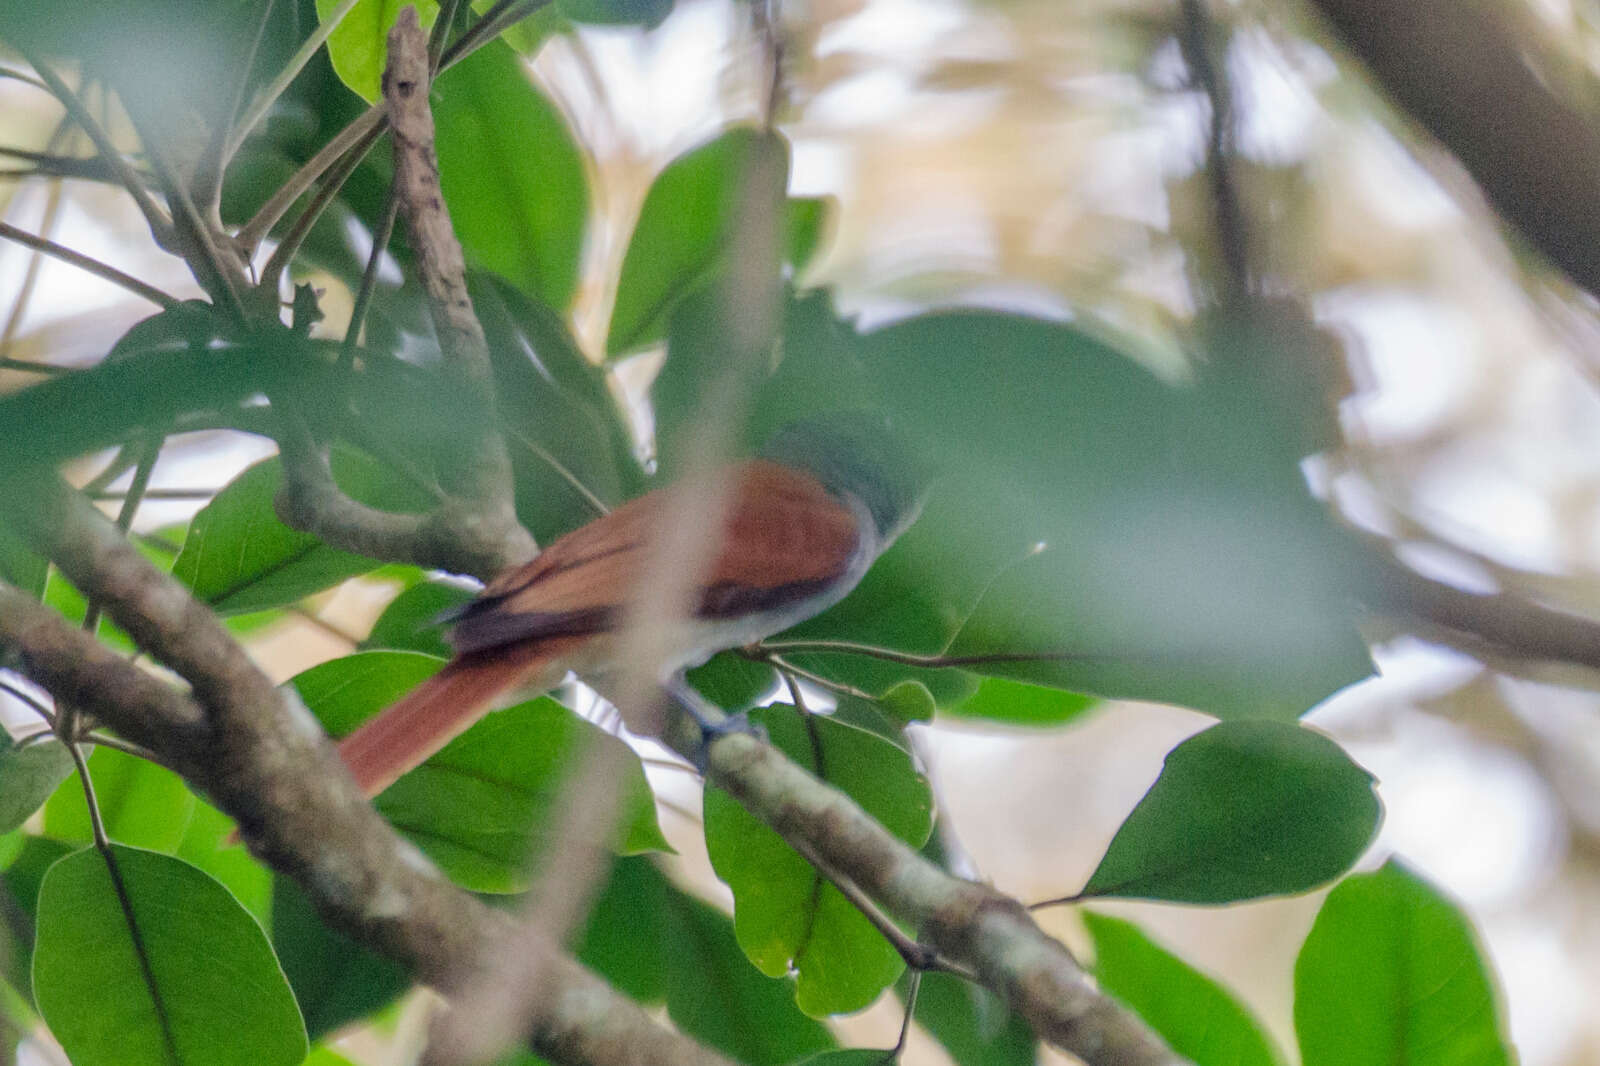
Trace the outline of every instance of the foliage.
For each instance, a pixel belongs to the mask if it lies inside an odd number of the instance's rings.
[[[738,206],[755,158],[782,158],[778,321],[735,435],[750,450],[786,421],[817,411],[869,407],[885,413],[941,475],[923,516],[847,598],[748,656],[725,652],[689,675],[702,695],[750,718],[785,755],[844,792],[912,849],[933,847],[934,798],[908,737],[915,723],[942,719],[1033,728],[1071,726],[1109,697],[1176,702],[1219,720],[1175,749],[1075,900],[1118,897],[1214,905],[1310,891],[1344,876],[1371,844],[1382,811],[1372,776],[1297,718],[1373,669],[1349,606],[1355,548],[1303,485],[1301,442],[1251,414],[1260,397],[1204,377],[1177,383],[1150,372],[1140,343],[1085,324],[1006,312],[946,308],[867,328],[801,279],[832,226],[831,200],[787,196],[790,147],[781,131],[737,124],[678,155],[654,179],[626,245],[602,352],[581,349],[571,319],[595,200],[585,148],[522,59],[579,23],[657,25],[672,15],[672,0],[563,0],[454,63],[433,88],[443,188],[492,350],[497,411],[467,409],[439,372],[440,350],[415,288],[380,281],[355,348],[193,301],[134,324],[104,363],[0,397],[0,465],[54,462],[208,427],[277,434],[294,417],[331,445],[335,483],[363,505],[413,515],[433,503],[445,457],[476,419],[505,430],[522,520],[544,543],[679,472],[717,386],[731,312],[717,303],[741,264]],[[229,821],[177,775],[133,751],[101,747],[88,759],[97,821],[61,743],[0,747],[0,825],[7,900],[2,991],[34,1006],[76,1064],[339,1063],[328,1034],[383,1011],[408,985],[400,969],[323,924],[299,889],[229,842]],[[623,992],[664,1010],[677,1028],[749,1064],[883,1062],[882,1051],[840,1048],[821,1018],[865,1009],[891,986],[910,999],[903,957],[830,880],[721,790],[705,794],[705,848],[733,898],[732,917],[680,889],[650,854],[669,852],[642,763],[627,750],[612,868],[574,950]],[[1295,1021],[1304,1063],[1502,1063],[1510,1060],[1487,972],[1464,916],[1422,880],[1393,863],[1333,888],[1295,968]],[[527,891],[558,821],[572,770],[586,745],[623,743],[548,696],[493,713],[378,798],[376,807],[457,885],[503,898]],[[0,40],[108,82],[155,160],[185,153],[159,115],[179,104],[123,67],[155,61],[257,93],[339,3],[94,5],[66,4],[91,27],[79,37],[26,5],[0,4]],[[284,524],[282,459],[244,469],[151,557],[216,612],[260,625],[385,565]],[[399,5],[359,0],[232,160],[217,210],[237,227],[377,93],[385,33]],[[1285,1061],[1241,1002],[1125,921],[1086,913],[1099,981],[1199,1066]],[[328,733],[338,737],[433,673],[447,650],[435,621],[469,594],[407,567],[400,591],[353,652],[306,670],[289,682]],[[960,1064],[1034,1062],[1034,1037],[995,997],[948,974],[926,975],[914,1015]],[[304,236],[295,269],[318,269],[355,291],[365,264],[342,234],[380,230],[386,163],[354,158],[325,217]],[[78,619],[91,607],[0,520],[0,578]],[[666,355],[650,394],[658,464],[639,463],[613,372],[646,349]],[[816,709],[772,701],[781,677],[805,679]],[[166,34],[152,53],[153,27],[196,24],[206,34]],[[238,59],[261,18],[260,64]],[[214,129],[217,91],[190,94]],[[397,233],[389,250],[408,274],[413,254]],[[105,624],[100,639],[131,651],[130,637]],[[290,241],[295,213],[270,233]]]

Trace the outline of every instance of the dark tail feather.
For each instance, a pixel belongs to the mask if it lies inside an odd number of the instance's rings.
[[[497,649],[492,652],[458,658],[399,701],[380,712],[338,743],[338,752],[366,794],[373,797],[405,773],[422,763],[482,717],[493,698],[526,678],[532,678],[553,662],[555,649],[530,656],[515,649]]]

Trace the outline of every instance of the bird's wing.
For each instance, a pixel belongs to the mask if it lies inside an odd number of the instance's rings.
[[[732,468],[734,482],[723,524],[723,535],[699,596],[697,614],[715,620],[776,609],[812,596],[849,575],[862,549],[862,530],[856,513],[808,473],[755,459]],[[607,629],[627,604],[645,567],[652,534],[671,510],[677,490],[671,487],[647,494],[557,540],[532,562],[498,577],[461,615],[451,640],[458,652],[469,653],[536,638],[590,634]]]

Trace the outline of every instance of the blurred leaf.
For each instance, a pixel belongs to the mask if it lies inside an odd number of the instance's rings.
[[[533,84],[521,59],[502,41],[484,47],[441,76],[435,85],[434,113],[442,189],[456,232],[469,262],[495,271],[553,307],[566,309],[573,295],[590,205],[584,160],[561,114]]]
[[[896,1061],[895,1055],[888,1049],[839,1049],[822,1052],[801,1060],[797,1066],[888,1066]]]
[[[87,760],[106,834],[115,842],[166,853],[178,850],[196,806],[196,798],[179,776],[164,767],[110,748],[97,747]],[[44,832],[53,839],[87,844],[93,840],[88,810],[81,783],[74,778],[64,781],[44,807]]]
[[[5,951],[0,953],[0,973],[26,997],[32,999],[32,965],[39,887],[49,867],[74,850],[72,845],[38,836],[23,836],[21,850],[6,867],[0,883],[7,895],[4,906],[0,906]]]
[[[218,612],[232,614],[286,605],[377,568],[381,562],[326,546],[317,537],[288,528],[277,517],[272,503],[282,481],[281,462],[276,456],[250,466],[195,515],[182,551],[173,566],[173,575]],[[375,461],[352,451],[340,450],[334,454],[334,474],[341,488],[363,504],[399,511],[415,509],[421,504],[416,493]]]
[[[27,595],[39,600],[43,597],[48,573],[48,562],[32,550],[20,536],[0,520],[0,579]]]
[[[40,890],[38,939],[34,961],[34,987],[41,1012],[75,1066],[202,1066],[297,1066],[308,1052],[305,1031],[291,990],[260,927],[217,882],[182,861],[152,852],[118,845],[110,849],[118,872],[114,881],[104,856],[90,848],[64,858],[50,869]],[[130,935],[130,914],[138,933]]]
[[[1504,1066],[1514,1061],[1499,1015],[1495,987],[1469,922],[1447,898],[1393,859],[1377,872],[1349,877],[1328,895],[1300,952],[1295,969],[1295,1025],[1304,1066]]]
[[[751,1066],[777,1066],[833,1044],[827,1028],[797,1010],[790,981],[761,975],[744,960],[726,914],[684,893],[661,874],[648,859],[638,857],[615,862],[610,880],[593,908],[577,955],[627,995],[646,1003],[666,1002],[670,1018],[681,1031]]]
[[[750,709],[771,693],[778,680],[771,666],[742,657],[734,652],[723,652],[714,656],[704,664],[688,671],[685,677],[697,691],[714,705],[731,714]]]
[[[376,801],[377,808],[460,885],[477,892],[505,893],[525,890],[529,863],[536,861],[568,790],[565,778],[582,744],[623,744],[547,697],[491,713],[423,764],[390,786]],[[302,698],[332,736],[341,736],[437,671],[440,661],[411,652],[361,652],[312,667],[292,680]],[[614,846],[623,853],[669,849],[657,823],[654,798],[635,755],[622,749],[628,770],[618,785],[624,792]]]
[[[1307,491],[1296,454],[1225,397],[1160,381],[1126,352],[1072,324],[988,311],[950,311],[920,315],[863,335],[831,313],[825,293],[795,297],[787,311],[782,360],[759,394],[746,441],[752,447],[786,421],[827,410],[881,409],[940,474],[923,516],[845,601],[783,636],[854,640],[922,654],[999,655],[1060,653],[1063,658],[1040,662],[995,661],[966,667],[970,671],[1092,695],[1165,700],[1224,716],[1297,716],[1339,688],[1369,675],[1372,665],[1346,605],[1360,556]],[[845,656],[806,656],[801,665],[874,692],[919,673]],[[944,678],[922,678],[944,708],[972,693],[940,692],[964,671],[944,671]]]
[[[965,700],[944,709],[952,717],[982,719],[1016,725],[1049,727],[1075,721],[1099,702],[1096,698],[1078,693],[1028,684],[997,677],[986,677],[979,684],[976,692]]]
[[[822,246],[838,210],[838,200],[831,196],[795,197],[788,200],[785,220],[787,259],[796,275],[802,273]]]
[[[707,847],[715,872],[735,893],[735,929],[740,945],[761,972],[774,976],[797,973],[796,999],[801,1009],[815,1017],[858,1010],[868,1005],[905,967],[899,955],[868,921],[774,832],[746,812],[725,792],[710,787],[705,795],[704,822]],[[932,798],[927,782],[915,771],[908,753],[871,733],[823,716],[804,716],[784,704],[752,711],[752,722],[766,729],[772,743],[802,766],[849,795],[890,832],[919,848],[932,827]]]
[[[935,712],[935,701],[927,686],[920,681],[909,680],[898,683],[889,689],[878,701],[879,707],[892,719],[901,725],[931,721]]]
[[[175,855],[218,880],[260,924],[267,925],[272,915],[272,876],[270,871],[253,857],[247,849],[229,841],[235,827],[232,819],[203,800],[196,799],[194,811]]]
[[[673,0],[558,0],[557,5],[562,14],[576,22],[606,25],[636,24],[648,29],[658,26],[673,10]]]
[[[914,1015],[916,1022],[940,1043],[957,1066],[1035,1066],[1038,1042],[1026,1022],[1007,1008],[1003,1001],[983,987],[950,974],[927,972],[922,975]],[[909,981],[908,975],[902,977],[896,988],[897,995],[904,1001]]]
[[[401,966],[376,954],[325,924],[298,884],[282,875],[272,876],[270,937],[304,1018],[309,1038],[315,1040],[390,1003],[411,986],[411,979]]]
[[[1283,1066],[1285,1059],[1260,1024],[1225,988],[1152,942],[1131,922],[1084,911],[1082,918],[1095,946],[1095,976],[1101,987],[1137,1012],[1177,1054],[1199,1066]]]
[[[1361,856],[1375,833],[1382,813],[1371,776],[1329,738],[1296,725],[1266,721],[1223,722],[1181,743],[1168,754],[1161,775],[1125,821],[1081,894],[1084,898],[1114,896],[1212,904],[1307,891],[1340,875]]]
[[[439,621],[441,614],[471,601],[476,595],[470,590],[441,582],[422,581],[401,592],[383,611],[362,644],[362,650],[388,649],[419,652],[447,659],[452,654]]]
[[[382,73],[387,60],[387,34],[393,27],[400,10],[407,6],[414,6],[424,31],[431,28],[439,12],[436,0],[359,0],[327,38],[326,48],[334,69],[345,84],[370,103],[380,99]],[[343,0],[316,0],[318,19],[325,22]]]
[[[71,756],[58,741],[48,740],[19,747],[4,730],[0,730],[0,832],[8,833],[19,826],[38,810],[73,770]]]
[[[774,169],[780,180],[787,182],[789,145],[781,136],[749,127],[735,127],[671,161],[656,178],[643,203],[623,261],[606,346],[608,356],[617,357],[647,346],[663,337],[671,314],[680,301],[704,287],[720,268],[740,201],[742,184],[757,153],[781,152],[784,166]],[[802,237],[810,228],[802,221],[794,227]],[[801,213],[808,216],[817,213],[809,204]]]
[[[474,304],[489,343],[501,423],[516,475],[519,517],[543,544],[600,516],[604,510],[641,491],[642,472],[632,454],[631,441],[600,369],[583,357],[560,315],[540,301],[481,271],[470,279]]]

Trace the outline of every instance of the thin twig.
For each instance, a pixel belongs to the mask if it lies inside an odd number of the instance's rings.
[[[239,66],[232,101],[213,130],[197,166],[192,188],[195,199],[209,217],[219,216],[225,172],[232,155],[230,148],[232,130],[244,101],[262,42],[276,5],[275,0],[265,0],[260,5],[260,11],[249,47]]]
[[[0,370],[7,370],[51,376],[56,376],[73,373],[73,368],[65,367],[54,364],[4,357],[0,357]]]
[[[110,265],[54,242],[27,232],[0,220],[0,238],[6,238],[67,263],[121,287],[167,310],[177,307],[180,300]]]
[[[158,245],[164,248],[170,247],[174,234],[172,219],[154,200],[143,180],[119,150],[99,122],[94,119],[78,97],[54,71],[28,50],[18,47],[48,89],[62,104],[72,118],[92,140],[101,156],[116,174],[120,182],[133,198],[149,226]]]
[[[1209,103],[1210,113],[1207,132],[1206,176],[1209,181],[1217,239],[1226,274],[1227,289],[1222,295],[1222,305],[1227,308],[1243,307],[1254,288],[1251,263],[1249,234],[1245,216],[1234,181],[1232,163],[1235,124],[1231,89],[1224,69],[1213,58],[1210,40],[1211,22],[1205,8],[1205,0],[1181,0],[1182,26],[1178,39],[1193,84],[1203,92]]]
[[[326,208],[337,198],[345,183],[354,172],[381,134],[381,129],[374,128],[348,152],[327,175],[311,201],[290,227],[261,271],[258,287],[265,291],[276,292],[284,271]]]
[[[30,304],[44,260],[44,252],[32,248],[23,278],[0,336],[0,357],[10,352],[13,341]],[[39,225],[39,238],[48,240],[55,229],[63,199],[63,188],[60,180],[51,181],[45,207]],[[46,152],[55,151],[67,137],[68,130],[77,131],[68,118],[57,124],[46,146]]]
[[[165,765],[160,756],[153,750],[115,735],[99,731],[89,731],[78,737],[81,742],[113,749],[157,765]]]
[[[0,690],[6,693],[26,705],[37,714],[54,729],[56,721],[56,716],[52,709],[30,694],[0,677]]]
[[[961,655],[911,653],[873,645],[833,640],[789,640],[756,643],[750,650],[755,656],[827,653],[853,654],[909,666],[932,669],[993,664],[1047,662],[1095,662],[1124,663],[1145,661],[1137,657],[1073,652],[1064,650],[1032,652],[992,652]],[[810,680],[815,678],[787,662],[784,668],[795,669]]]
[[[399,209],[398,198],[391,186],[378,228],[372,235],[373,243],[354,301],[341,352],[341,364],[347,371],[353,366],[355,351],[360,342],[361,332],[372,297],[375,291],[380,264],[391,240]]]
[[[340,162],[347,153],[360,145],[365,145],[364,151],[376,142],[366,140],[387,128],[386,108],[380,103],[352,121],[279,187],[273,194],[237,232],[234,239],[242,254],[248,258],[297,200],[331,168]]]

